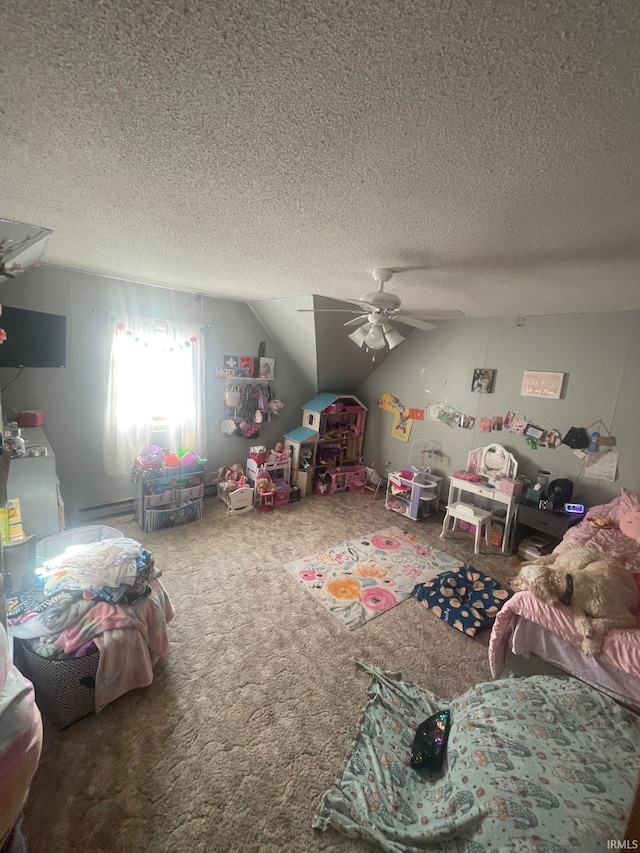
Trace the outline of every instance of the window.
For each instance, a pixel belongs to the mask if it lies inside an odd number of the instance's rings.
[[[152,439],[155,430],[161,425],[168,429],[173,451],[184,447],[206,457],[206,441],[204,419],[204,332],[199,325],[135,318],[124,318],[110,321],[108,333],[109,348],[104,440],[104,465],[106,473],[112,475],[129,473],[136,457]]]

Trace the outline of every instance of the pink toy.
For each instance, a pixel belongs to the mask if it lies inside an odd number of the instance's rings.
[[[165,452],[157,445],[150,445],[143,449],[142,453],[137,457],[134,463],[140,467],[146,468],[159,469],[163,467],[165,463]]]
[[[459,469],[454,472],[452,476],[457,479],[460,479],[475,483],[480,482],[481,478],[479,474],[466,471],[466,470]]]

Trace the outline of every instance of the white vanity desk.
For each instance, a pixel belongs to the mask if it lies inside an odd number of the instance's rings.
[[[451,477],[449,487],[448,506],[454,505],[458,501],[474,503],[463,495],[476,495],[495,503],[506,509],[505,529],[502,544],[502,552],[507,552],[510,546],[510,535],[517,507],[517,497],[507,494],[483,481],[475,483],[461,478]],[[492,444],[486,447],[473,450],[469,453],[467,463],[467,471],[474,471],[481,476],[489,477],[498,474],[515,479],[517,474],[518,464],[514,456],[500,445]]]

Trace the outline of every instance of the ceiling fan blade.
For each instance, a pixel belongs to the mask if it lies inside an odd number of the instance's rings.
[[[407,315],[399,314],[401,315],[394,315],[389,319],[395,319],[398,323],[402,323],[423,330],[432,330],[438,327],[437,326],[420,319]]]
[[[360,316],[348,321],[343,324],[345,326],[351,326],[361,322],[362,321],[368,319],[369,314],[364,314]]]
[[[366,309],[371,310],[376,307],[366,300],[360,299],[354,299],[342,298],[340,301],[346,302],[360,307]]]
[[[323,309],[297,309],[297,312],[304,313],[304,312],[313,313],[337,313],[360,314],[362,311],[362,307],[360,310],[342,309]]]
[[[462,311],[453,309],[454,310],[442,310],[434,309],[433,311],[429,310],[424,313],[425,318],[436,320],[459,319],[463,319],[467,316]]]

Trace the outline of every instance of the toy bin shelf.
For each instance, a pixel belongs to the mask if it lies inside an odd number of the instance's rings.
[[[137,521],[141,529],[147,532],[167,527],[176,526],[198,520],[203,517],[204,501],[204,468],[202,464],[172,468],[161,471],[150,471],[144,479],[138,481],[135,504]]]
[[[418,520],[436,512],[438,508],[442,478],[431,474],[427,474],[417,469],[410,471],[401,471],[390,473],[388,477],[385,501],[385,507],[414,520]]]

